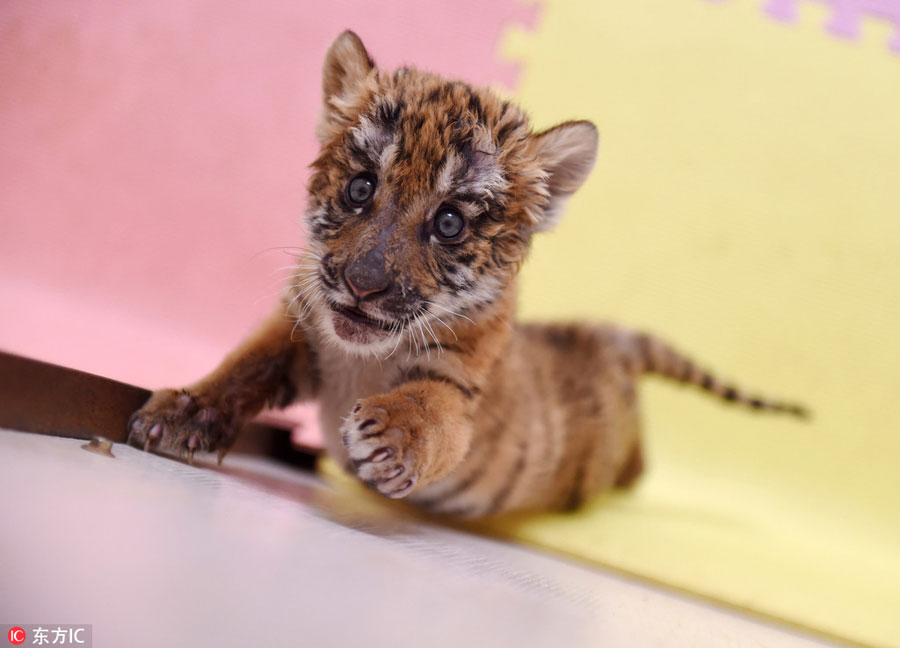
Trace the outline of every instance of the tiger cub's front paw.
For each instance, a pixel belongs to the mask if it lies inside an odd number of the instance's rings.
[[[146,450],[157,448],[182,454],[187,453],[191,461],[195,450],[204,451],[220,450],[220,459],[235,440],[236,430],[227,416],[216,407],[204,404],[185,390],[164,389],[154,392],[149,400],[133,414],[128,423],[128,443],[141,446]]]
[[[353,408],[341,428],[342,440],[348,452],[352,467],[360,479],[386,496],[393,498],[401,498],[410,494],[421,480],[422,454],[416,424],[417,413],[413,411],[414,406],[405,399],[399,399],[388,396],[378,396],[360,400]]]

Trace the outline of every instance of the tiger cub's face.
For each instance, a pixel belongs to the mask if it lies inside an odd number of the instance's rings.
[[[313,165],[308,208],[309,247],[317,267],[303,291],[324,333],[349,351],[375,354],[392,348],[402,335],[425,337],[424,330],[459,316],[472,317],[499,297],[511,283],[527,251],[532,233],[552,227],[565,201],[583,182],[595,161],[597,142],[596,130],[589,122],[569,122],[535,135],[524,112],[490,92],[405,67],[389,75],[377,69],[357,36],[347,31],[334,42],[325,58],[323,81],[324,108],[317,132],[323,148]]]

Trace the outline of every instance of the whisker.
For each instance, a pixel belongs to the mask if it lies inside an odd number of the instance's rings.
[[[441,344],[434,331],[433,328],[429,322],[423,318],[423,323],[426,329],[434,340],[437,346],[438,354],[441,355],[443,351]],[[426,344],[426,350],[428,347]]]
[[[402,338],[402,333],[401,335],[403,324],[400,322],[396,322],[391,324],[391,333],[397,337],[394,346],[389,354],[384,359],[390,358],[397,349]]]
[[[318,266],[307,268],[299,268],[295,267],[287,270],[279,270],[281,277],[285,279],[305,276],[316,272]],[[296,272],[289,272],[292,270],[296,270]],[[270,274],[276,274],[274,272]]]
[[[290,287],[297,292],[285,307],[288,311],[297,301],[297,300],[309,295],[309,288],[311,288],[315,282],[310,280],[303,285],[295,285]],[[309,307],[310,303],[308,299],[304,301],[304,305]]]
[[[323,256],[311,250],[298,247],[284,247],[274,246],[262,250],[252,255],[251,259],[256,259],[272,251],[280,251],[285,254],[292,257],[298,261],[321,261]],[[280,268],[269,274],[272,274],[284,268]]]
[[[415,316],[413,323],[413,330],[421,336],[421,330],[418,319],[418,316]],[[418,343],[420,337],[416,337],[417,359],[421,354],[421,349]]]
[[[307,283],[305,282],[318,280],[320,275],[317,273],[306,273],[297,276],[298,281],[294,283],[300,284]]]
[[[427,358],[430,360],[430,349],[425,336],[424,328],[423,328],[421,315],[416,318],[417,325],[422,341],[423,349],[425,350]]]
[[[416,354],[417,359],[419,355],[418,341],[415,336],[414,322],[414,318],[412,321],[411,319],[407,328],[409,338],[415,346]],[[408,345],[407,361],[409,361],[410,357],[413,347],[412,345]]]
[[[425,303],[432,305],[445,311],[452,315],[465,319],[474,324],[475,322],[470,318],[462,314],[458,313],[435,302],[425,300]]]
[[[270,274],[275,274],[273,273],[286,270],[303,269],[315,269],[321,266],[317,264],[293,264],[291,265],[283,266],[273,269]]]
[[[299,314],[299,319],[304,320],[308,316],[312,309],[312,300],[305,300],[304,305]]]
[[[252,258],[256,258],[271,251],[279,251],[297,256],[304,254],[316,254],[309,249],[295,246],[272,246],[261,250],[254,254]]]
[[[318,280],[318,275],[312,275],[310,276],[305,276],[299,281],[292,284],[293,286],[298,287],[305,287],[307,284],[312,283]]]
[[[314,278],[310,280],[305,280],[301,282],[289,284],[286,289],[290,291],[307,292],[311,286],[317,282]]]
[[[454,330],[438,316],[432,313],[429,313],[434,320],[449,330],[452,335],[454,336],[454,340],[458,341],[458,338]]]
[[[286,304],[286,309],[290,309],[298,299],[300,299],[304,294],[304,290],[297,288],[295,288],[296,293],[292,299]]]

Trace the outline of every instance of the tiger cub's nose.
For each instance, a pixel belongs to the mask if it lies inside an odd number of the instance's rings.
[[[360,299],[386,291],[390,285],[390,278],[385,267],[385,261],[383,253],[376,248],[371,250],[347,266],[344,271],[344,278],[348,287],[354,295]]]

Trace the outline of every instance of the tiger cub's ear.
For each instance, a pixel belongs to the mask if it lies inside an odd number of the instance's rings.
[[[322,85],[323,93],[323,109],[317,128],[317,134],[321,142],[325,142],[351,118],[361,97],[365,82],[375,65],[360,39],[354,32],[347,30],[340,34],[328,49],[324,60]]]
[[[546,231],[552,229],[559,220],[568,198],[583,184],[593,167],[597,156],[598,134],[595,126],[589,121],[570,121],[537,134],[537,154],[542,166],[548,177],[547,186],[549,201],[540,219],[534,226],[534,231]]]

